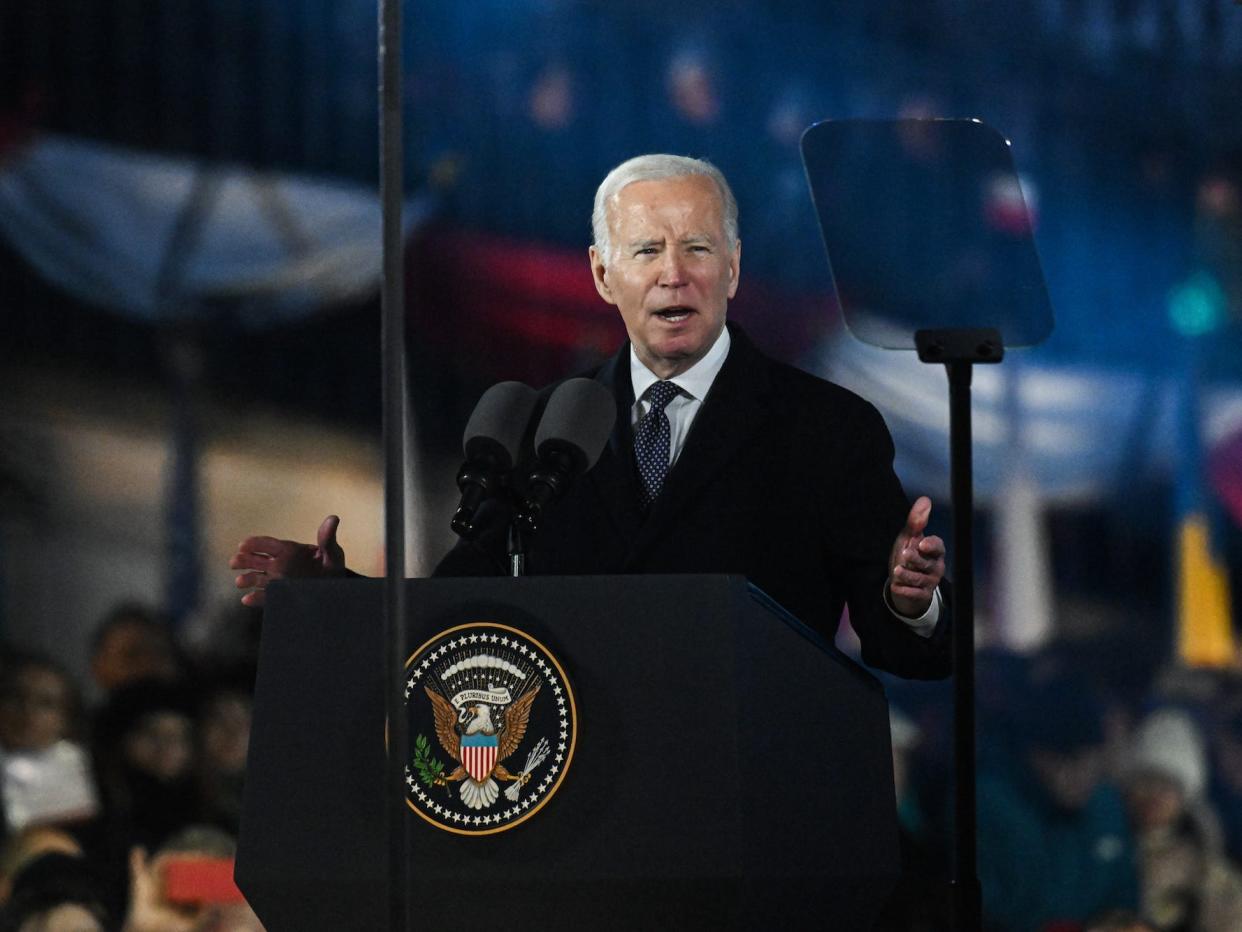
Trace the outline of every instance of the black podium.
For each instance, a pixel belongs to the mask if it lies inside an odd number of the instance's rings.
[[[537,814],[506,832],[467,838],[431,825],[407,808],[412,928],[442,929],[463,924],[508,929],[755,929],[789,923],[838,930],[868,930],[898,874],[899,861],[886,700],[877,681],[737,576],[619,576],[410,580],[411,646],[462,623],[494,622],[522,630],[559,658],[575,694],[578,726],[575,754],[559,789]],[[343,580],[274,584],[268,592],[236,879],[270,932],[386,928],[382,581]]]

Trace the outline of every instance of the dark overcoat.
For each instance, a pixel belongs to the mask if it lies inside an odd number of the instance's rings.
[[[841,387],[764,356],[739,329],[730,324],[731,348],[655,504],[645,516],[640,509],[630,412],[634,403],[628,343],[590,376],[608,388],[617,401],[617,421],[608,444],[595,466],[552,506],[526,553],[529,575],[724,573],[742,575],[831,642],[844,606],[861,641],[864,662],[904,677],[935,678],[949,675],[948,605],[932,638],[922,638],[891,614],[883,599],[890,550],[910,507],[893,469],[894,444],[880,414],[869,402]],[[504,573],[508,509],[491,502],[478,515],[484,530],[474,542],[460,542],[440,563],[435,575],[460,576]]]

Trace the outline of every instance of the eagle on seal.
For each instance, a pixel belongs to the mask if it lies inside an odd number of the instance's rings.
[[[499,787],[495,780],[510,781],[530,778],[511,774],[502,764],[519,746],[527,729],[532,703],[541,686],[536,685],[506,706],[495,722],[492,706],[479,702],[464,705],[459,714],[449,701],[429,687],[423,686],[433,706],[436,734],[444,750],[459,765],[450,774],[437,780],[445,784],[460,781],[459,796],[467,807],[478,810],[491,806],[498,797]],[[492,738],[495,746],[494,760],[488,756],[489,765],[481,770],[476,767],[472,773],[463,758],[463,738],[469,744],[477,744],[479,739]]]

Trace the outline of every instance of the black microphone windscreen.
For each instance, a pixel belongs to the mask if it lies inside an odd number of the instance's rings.
[[[583,470],[589,470],[600,456],[612,430],[616,417],[616,402],[612,394],[600,383],[584,378],[575,378],[562,383],[553,393],[549,399],[536,433],[536,450],[541,452],[546,442],[551,442],[575,448],[584,457]]]
[[[522,441],[538,399],[538,393],[532,388],[515,380],[496,384],[485,392],[476,406],[467,424],[463,439],[463,448],[467,461],[492,458],[497,468],[510,469],[517,461]]]

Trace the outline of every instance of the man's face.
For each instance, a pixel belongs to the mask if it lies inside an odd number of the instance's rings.
[[[704,176],[688,176],[663,180],[635,182],[623,188],[608,207],[612,256],[604,256],[591,246],[590,257],[596,287],[603,299],[618,308],[639,359],[660,378],[668,378],[685,371],[706,354],[724,326],[727,303],[737,290],[740,256],[740,242],[730,248],[725,235],[721,199],[713,180]]]

